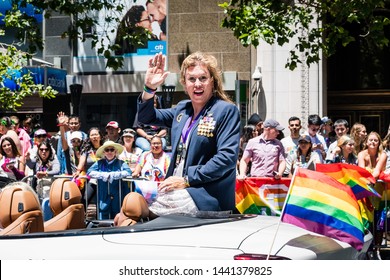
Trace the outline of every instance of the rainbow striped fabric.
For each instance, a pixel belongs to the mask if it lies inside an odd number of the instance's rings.
[[[370,172],[365,169],[358,166],[349,164],[341,163],[335,163],[333,164],[316,164],[316,171],[322,172],[332,177],[338,181],[342,183],[350,186],[357,199],[361,199],[368,196],[375,196],[382,197],[372,186],[376,181]]]
[[[300,168],[296,172],[291,184],[289,193],[281,216],[281,221],[292,224],[310,231],[317,233],[348,243],[359,251],[362,248],[364,240],[364,229],[357,201],[350,187],[343,184],[328,175],[318,172]]]
[[[277,180],[273,178],[261,177],[250,177],[243,180],[236,180],[236,190],[235,194],[236,200],[236,209],[242,214],[250,214],[273,215],[280,216],[283,205],[288,192],[288,188],[292,179],[288,178],[284,178]]]

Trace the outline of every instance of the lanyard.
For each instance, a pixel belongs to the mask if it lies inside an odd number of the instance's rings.
[[[192,118],[188,118],[182,132],[182,142],[185,143],[186,143],[188,136],[193,127],[197,121],[204,111],[204,109],[202,109],[202,111],[197,115],[195,119],[192,120]]]

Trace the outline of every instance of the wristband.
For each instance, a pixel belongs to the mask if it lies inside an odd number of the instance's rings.
[[[150,88],[146,85],[145,84],[143,89],[144,91],[145,92],[149,94],[155,94],[157,89],[156,87],[156,89],[152,89]]]
[[[186,176],[183,178],[185,182],[185,186],[188,187],[190,186],[188,178],[188,176]]]

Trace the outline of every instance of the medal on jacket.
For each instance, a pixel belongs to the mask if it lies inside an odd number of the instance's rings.
[[[213,119],[212,114],[213,113],[209,113],[208,115],[203,117],[199,122],[198,129],[198,135],[203,136],[209,137],[213,137],[214,136],[213,132],[215,128],[216,121]]]

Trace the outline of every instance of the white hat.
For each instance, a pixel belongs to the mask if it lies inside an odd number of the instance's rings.
[[[114,142],[110,140],[106,140],[101,147],[97,150],[96,155],[97,157],[102,158],[104,157],[104,151],[107,147],[111,147],[115,148],[117,155],[121,154],[123,151],[124,147],[120,144]]]
[[[83,136],[81,132],[79,131],[73,131],[70,136],[70,140],[72,141],[74,139],[78,139],[82,140],[83,138]]]

